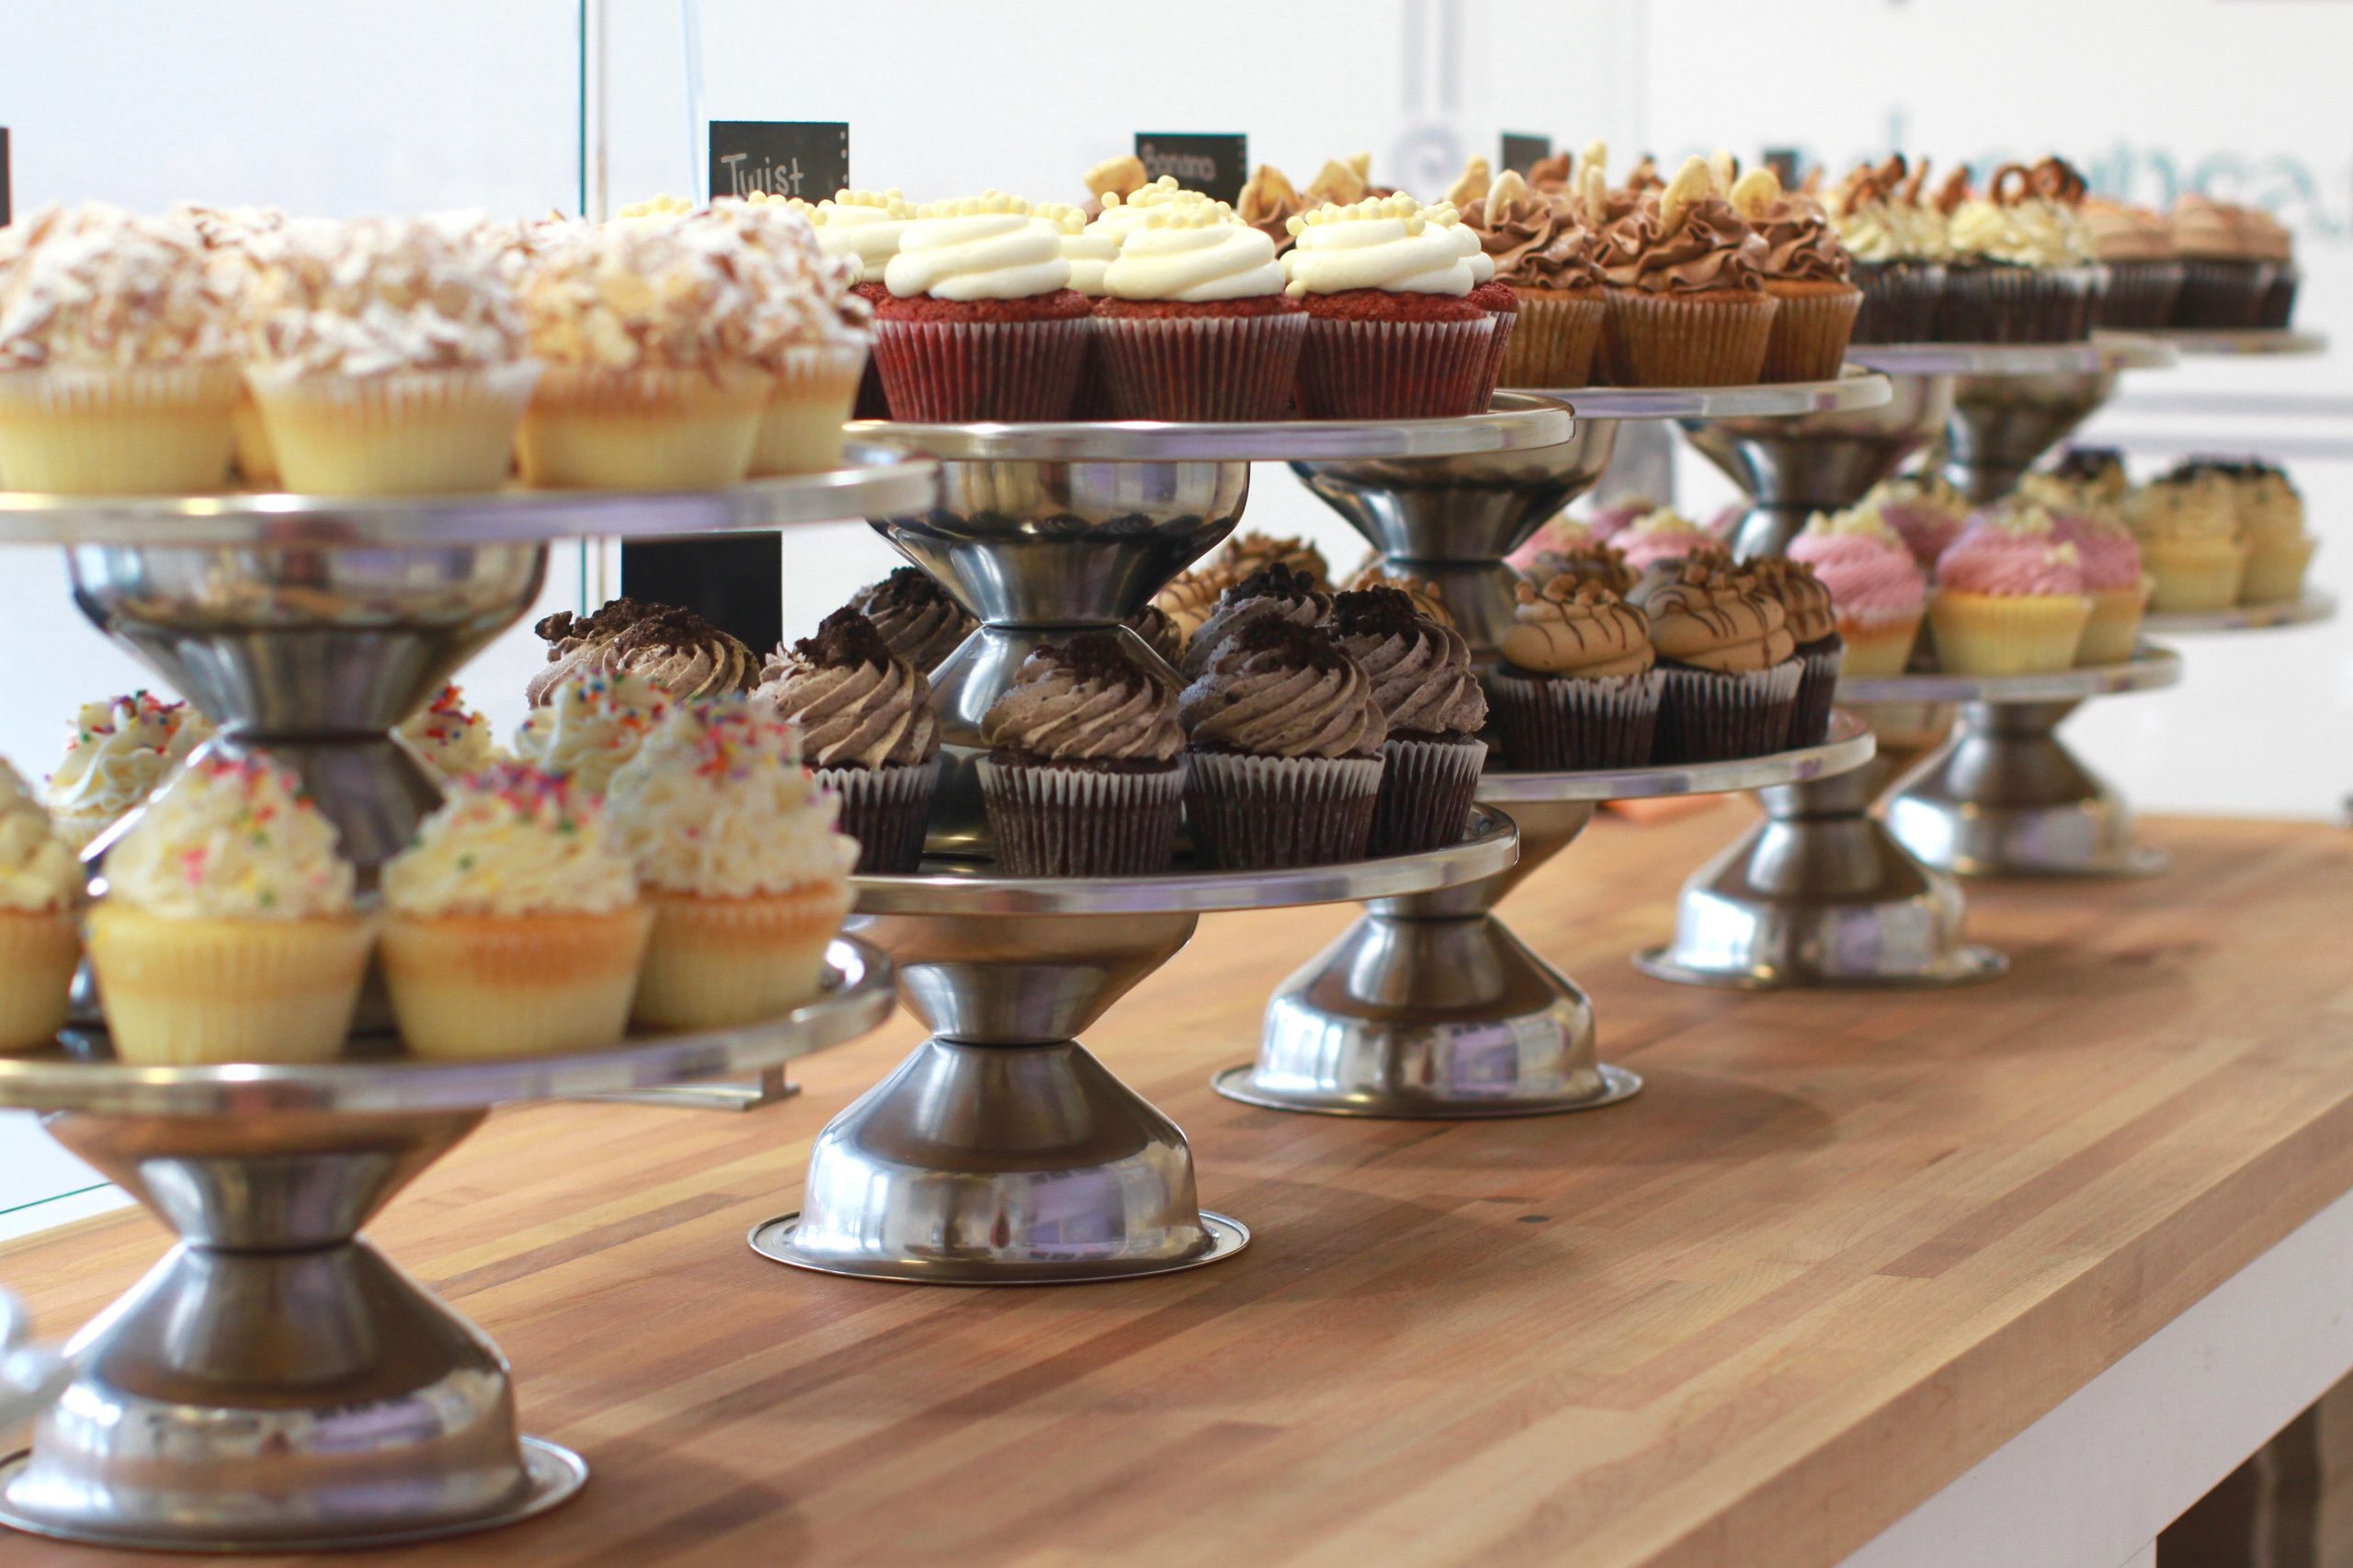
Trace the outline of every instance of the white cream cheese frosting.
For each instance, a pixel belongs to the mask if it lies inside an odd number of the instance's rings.
[[[209,758],[186,768],[150,801],[140,820],[108,851],[106,867],[108,898],[169,918],[293,919],[335,917],[352,912],[355,872],[339,856],[337,831],[301,790],[292,772],[258,753],[241,759]]]
[[[1169,207],[1131,231],[1106,273],[1107,292],[1120,299],[1204,302],[1275,295],[1283,291],[1285,281],[1272,238],[1202,203],[1188,207]]]
[[[1051,293],[1070,286],[1071,266],[1063,256],[1061,230],[1030,210],[1029,204],[998,192],[984,197],[928,205],[903,234],[900,248],[885,267],[883,280],[891,293],[901,298],[924,295],[956,301],[1022,299]]]
[[[381,887],[387,907],[395,915],[418,919],[460,916],[517,918],[545,915],[610,913],[636,903],[636,884],[627,858],[611,836],[602,811],[570,780],[519,765],[502,765],[453,786],[442,805],[424,821],[413,844],[382,869]]]
[[[672,700],[661,687],[635,674],[585,671],[563,677],[550,691],[544,703],[533,710],[515,733],[514,750],[521,761],[548,773],[569,777],[582,795],[601,795],[617,770],[633,756],[646,734],[668,714]]]
[[[1289,221],[1295,244],[1282,258],[1290,295],[1328,294],[1362,289],[1463,296],[1475,286],[1469,262],[1447,227],[1427,222],[1412,197],[1368,199],[1349,207],[1327,206]]]

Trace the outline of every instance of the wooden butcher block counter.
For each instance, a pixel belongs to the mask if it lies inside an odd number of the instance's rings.
[[[1210,1073],[1250,1056],[1267,993],[1347,924],[1348,908],[1209,917],[1190,948],[1110,1013],[1088,1043],[1191,1136],[1204,1202],[1254,1227],[1249,1251],[1220,1267],[1138,1282],[1020,1290],[919,1288],[819,1277],[764,1262],[744,1244],[753,1223],[795,1207],[812,1135],[917,1038],[912,1020],[801,1064],[804,1096],[748,1116],[597,1104],[504,1112],[380,1218],[374,1240],[497,1340],[516,1365],[526,1428],[580,1449],[595,1473],[576,1502],[517,1528],[364,1559],[382,1564],[1723,1564],[1745,1568],[1835,1562],[1921,1504],[2353,1185],[2353,835],[2323,826],[2173,821],[2148,827],[2175,866],[2155,881],[1973,887],[1972,936],[2009,952],[2007,978],[1956,992],[1746,994],[1667,986],[1635,975],[1626,955],[1666,935],[1678,883],[1745,819],[1734,803],[1658,826],[1602,823],[1505,905],[1515,929],[1592,991],[1606,1055],[1647,1079],[1637,1099],[1593,1113],[1487,1123],[1374,1122],[1264,1113],[1214,1096]],[[126,1212],[0,1250],[0,1283],[26,1296],[50,1336],[75,1329],[154,1261],[163,1232]],[[8,1568],[93,1568],[158,1561],[4,1537]]]

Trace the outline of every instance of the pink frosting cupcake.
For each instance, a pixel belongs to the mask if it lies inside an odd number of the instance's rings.
[[[1867,503],[1836,514],[1816,513],[1787,550],[1790,559],[1809,564],[1830,591],[1838,631],[1847,646],[1842,673],[1856,676],[1894,676],[1904,669],[1926,612],[1927,596],[1925,579],[1906,543],[1891,528],[1877,508]]]
[[[1597,506],[1590,515],[1587,525],[1596,542],[1608,542],[1643,517],[1658,510],[1658,505],[1644,495],[1627,494],[1620,496],[1606,506]]]
[[[2001,676],[2064,670],[2073,665],[2092,608],[2076,547],[2061,539],[2048,512],[2031,504],[2012,503],[1984,511],[1938,560],[1929,618],[1940,665],[1950,674]]]
[[[1536,569],[1539,558],[1545,555],[1563,556],[1589,552],[1599,541],[1598,537],[1587,524],[1571,517],[1564,512],[1547,521],[1529,540],[1506,557],[1506,564],[1516,571],[1525,574]]]
[[[2076,551],[2085,591],[2092,600],[2092,612],[2075,655],[2076,664],[2089,665],[2128,662],[2132,657],[2142,620],[2154,584],[2143,568],[2137,539],[2120,520],[2094,510],[2054,509],[2052,514],[2055,534]]]
[[[1865,504],[1875,505],[1890,528],[1904,540],[1923,570],[1932,569],[1962,530],[1970,516],[1968,502],[1941,474],[1904,475],[1882,482],[1865,497]]]
[[[1660,560],[1688,556],[1696,549],[1716,546],[1720,542],[1714,535],[1670,508],[1655,509],[1610,537],[1610,541],[1624,553],[1629,567],[1639,571]]]

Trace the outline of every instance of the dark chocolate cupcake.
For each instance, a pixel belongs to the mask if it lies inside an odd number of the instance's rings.
[[[689,609],[620,597],[583,618],[565,611],[542,619],[533,629],[549,645],[548,665],[527,682],[526,698],[534,707],[543,704],[555,685],[572,673],[630,674],[648,680],[676,699],[692,699],[749,690],[759,676],[759,662],[745,644]]]
[[[1500,661],[1486,678],[1506,767],[1518,771],[1596,771],[1640,767],[1650,759],[1663,687],[1644,617],[1605,586],[1563,576],[1543,585],[1519,584],[1514,624],[1504,632]]]
[[[1851,258],[1851,278],[1864,296],[1849,341],[1859,344],[1915,343],[1932,340],[1947,278],[1945,218],[1922,198],[1929,165],[1910,165],[1900,153],[1877,165],[1863,165],[1851,172],[1832,194],[1828,204],[1842,244]]]
[[[1336,595],[1327,626],[1346,653],[1365,669],[1387,727],[1382,778],[1367,849],[1372,856],[1414,853],[1458,843],[1465,831],[1488,750],[1479,736],[1488,714],[1467,642],[1458,631],[1417,612],[1410,597],[1395,588],[1376,587]]]
[[[1181,698],[1180,716],[1188,736],[1184,794],[1197,856],[1208,868],[1243,869],[1327,863],[1362,858],[1380,793],[1386,726],[1365,672],[1323,629],[1267,616],[1237,630]]]
[[[1245,627],[1265,619],[1279,619],[1304,627],[1319,624],[1330,611],[1332,599],[1303,574],[1278,562],[1248,574],[1221,594],[1216,605],[1188,641],[1182,670],[1188,681],[1200,676],[1225,641]]]
[[[1752,581],[1696,561],[1687,564],[1680,578],[1650,596],[1645,611],[1664,681],[1654,760],[1667,764],[1726,760],[1769,754],[1785,748],[1802,672],[1783,609],[1756,590]]]
[[[1113,634],[1091,633],[1030,653],[1011,684],[983,718],[982,739],[992,750],[976,767],[1002,871],[1017,876],[1094,877],[1144,875],[1169,869],[1184,801],[1183,736],[1175,693],[1163,679],[1128,659]]]
[[[915,566],[899,567],[883,579],[860,589],[848,599],[847,607],[866,616],[893,653],[927,675],[948,658],[979,623],[928,574]]]
[[[2078,342],[2087,337],[2097,318],[2108,278],[2092,251],[2089,229],[2080,214],[2085,187],[2080,176],[2063,161],[2051,157],[2033,166],[2007,164],[1997,170],[1984,196],[1969,191],[1965,170],[1958,172],[1938,199],[1949,217],[1953,253],[1937,327],[1939,340],[1973,343]]]
[[[2249,210],[2193,193],[2182,197],[2171,213],[2172,236],[2185,272],[2170,324],[2177,327],[2207,330],[2247,329],[2256,325],[2264,314],[2279,268],[2274,257],[2279,251],[2268,230]]]
[[[754,702],[801,729],[802,756],[821,785],[841,799],[840,829],[860,842],[859,873],[896,874],[913,871],[920,862],[938,773],[938,731],[927,680],[910,662],[893,653],[871,622],[855,609],[844,608],[824,618],[815,636],[779,649],[763,668]]]
[[[1787,744],[1790,748],[1815,745],[1826,739],[1845,646],[1837,631],[1831,594],[1808,563],[1768,557],[1746,563],[1741,570],[1754,579],[1758,590],[1781,606],[1802,670]]]

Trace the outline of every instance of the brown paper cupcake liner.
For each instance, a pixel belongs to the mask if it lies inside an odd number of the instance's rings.
[[[1681,764],[1735,759],[1767,755],[1785,749],[1802,672],[1798,661],[1790,660],[1763,670],[1731,675],[1675,665],[1662,667],[1663,689],[1654,758],[1660,764]]]
[[[2105,287],[2105,269],[2097,267],[2034,267],[1984,261],[1949,267],[1944,299],[1938,316],[1938,341],[1972,343],[2029,343],[2081,341],[2090,333]]]
[[[1529,676],[1500,669],[1490,672],[1484,683],[1502,744],[1504,767],[1519,771],[1595,771],[1641,767],[1650,761],[1664,685],[1662,673],[1655,668],[1638,675],[1597,678]]]
[[[1450,417],[1486,410],[1494,389],[1488,376],[1495,321],[1483,314],[1476,321],[1371,321],[1310,317],[1299,364],[1297,390],[1299,414],[1307,419],[1364,419]]]
[[[1109,316],[1097,318],[1094,354],[1102,368],[1111,418],[1186,422],[1279,420],[1292,398],[1309,318],[1302,312],[1269,315],[1173,317]]]
[[[1850,285],[1830,287],[1810,283],[1768,285],[1768,290],[1779,303],[1773,320],[1759,379],[1767,382],[1833,381],[1839,375],[1855,319],[1863,301],[1860,290]]]
[[[1186,756],[1184,794],[1196,856],[1204,867],[1219,869],[1255,869],[1340,862],[1363,858],[1385,767],[1381,757],[1281,758],[1194,751]]]
[[[2184,278],[2184,266],[2178,261],[2135,260],[2109,263],[2109,283],[2100,306],[2098,326],[2125,330],[2164,328],[2172,322]]]
[[[1176,762],[1154,770],[1133,771],[979,759],[975,766],[995,843],[1000,871],[1022,877],[1103,877],[1149,875],[1170,869],[1184,799],[1184,768]]]
[[[859,874],[904,874],[916,870],[922,857],[931,805],[940,770],[938,757],[923,763],[874,768],[850,767],[818,768],[813,776],[820,786],[835,794],[841,803],[836,827],[858,842],[860,852],[853,872]]]
[[[1793,748],[1820,744],[1826,739],[1845,651],[1844,640],[1835,631],[1831,635],[1800,646],[1795,652],[1802,674],[1790,716],[1786,744]]]
[[[2271,265],[2253,260],[2184,257],[2182,280],[2170,325],[2186,329],[2225,330],[2254,327],[2275,278]]]
[[[873,352],[892,418],[904,421],[943,423],[1058,421],[1071,416],[1094,324],[1091,316],[1062,319],[998,323],[884,320],[876,322]]]
[[[1945,287],[1947,268],[1941,262],[1903,260],[1874,264],[1854,264],[1852,278],[1864,296],[1850,335],[1849,344],[1895,344],[1934,341],[1938,313]]]
[[[1417,853],[1460,843],[1466,829],[1487,755],[1486,744],[1472,737],[1461,740],[1392,738],[1382,747],[1383,768],[1366,852],[1373,856]]]
[[[1499,386],[1548,389],[1584,387],[1592,381],[1595,358],[1601,340],[1606,307],[1600,290],[1514,290],[1521,308],[1499,369]]]
[[[1779,303],[1769,293],[1726,290],[1690,295],[1654,294],[1615,287],[1608,291],[1603,354],[1611,382],[1624,386],[1720,386],[1754,384],[1759,378]]]

